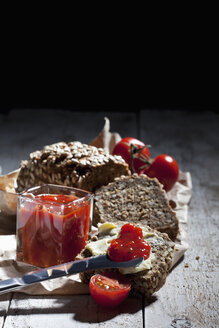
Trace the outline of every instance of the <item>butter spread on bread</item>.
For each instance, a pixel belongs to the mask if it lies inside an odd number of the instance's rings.
[[[155,292],[159,290],[164,284],[167,276],[172,265],[175,244],[172,242],[166,233],[162,233],[139,223],[136,226],[140,227],[143,231],[143,236],[151,246],[150,256],[146,262],[145,267],[133,269],[133,272],[121,272],[124,274],[130,279],[133,293],[139,293],[148,298]],[[122,226],[127,222],[121,222],[115,223],[111,226],[112,223],[105,222],[105,225],[98,225],[99,233],[91,239],[81,253],[77,258],[80,259],[93,256],[99,254],[106,254],[107,249],[111,240],[115,239]],[[97,270],[91,270],[81,273],[80,272],[80,277],[83,282],[88,283],[92,275],[106,271],[106,269],[101,269]],[[118,269],[109,269],[114,271],[118,271]]]

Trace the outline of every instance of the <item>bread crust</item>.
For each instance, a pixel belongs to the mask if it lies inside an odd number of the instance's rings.
[[[143,174],[141,175],[134,174],[131,176],[122,176],[116,179],[111,183],[96,190],[94,197],[94,208],[93,225],[97,226],[98,222],[102,223],[106,221],[111,222],[127,221],[133,223],[140,223],[148,226],[161,232],[167,233],[172,240],[176,238],[178,231],[178,220],[175,213],[170,206],[166,194],[158,180],[156,178],[152,179]]]
[[[103,149],[81,143],[81,142],[76,141],[68,143],[61,142],[44,147],[42,150],[31,153],[29,160],[22,161],[20,171],[17,180],[17,193],[37,185],[42,185],[48,183],[75,187],[89,191],[94,191],[95,189],[112,181],[117,177],[123,175],[130,174],[128,166],[122,158],[121,156],[113,156]]]
[[[146,298],[150,298],[152,294],[159,290],[164,284],[167,276],[171,268],[173,259],[174,249],[175,244],[171,241],[167,234],[159,232],[146,226],[142,226],[141,224],[135,224],[138,226],[149,232],[155,233],[159,237],[159,243],[156,244],[152,243],[151,246],[151,251],[154,255],[155,260],[153,260],[151,269],[139,272],[132,274],[127,274],[126,277],[130,279],[131,283],[131,287],[132,293],[144,295]],[[97,270],[92,270],[80,273],[80,277],[83,282],[88,283],[90,279],[94,274],[101,273],[108,271],[105,269]],[[78,259],[89,257],[92,255],[88,249],[84,249],[78,257]],[[120,222],[117,226],[121,226],[126,222]],[[112,271],[118,271],[118,269],[107,269]]]

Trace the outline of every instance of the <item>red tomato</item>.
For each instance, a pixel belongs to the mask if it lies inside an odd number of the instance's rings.
[[[171,189],[177,180],[179,175],[179,168],[177,163],[174,158],[168,155],[164,154],[160,155],[155,158],[150,166],[141,172],[141,173],[145,173],[147,175],[152,178],[156,177],[159,181],[163,185],[165,190],[168,191]]]
[[[102,306],[107,307],[114,307],[122,303],[127,297],[131,289],[131,284],[128,279],[118,272],[106,272],[102,274],[97,274],[91,277],[90,281],[89,286],[90,293],[95,302]]]
[[[150,157],[150,153],[148,149],[145,145],[144,143],[137,139],[129,137],[127,137],[118,142],[114,148],[113,153],[113,155],[119,155],[123,157],[123,158],[129,166],[132,172],[132,173],[137,172],[142,169],[142,168],[148,161]]]

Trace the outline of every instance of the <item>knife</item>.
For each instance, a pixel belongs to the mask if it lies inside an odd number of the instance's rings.
[[[101,255],[92,257],[66,263],[31,272],[26,274],[22,277],[18,277],[5,280],[0,282],[0,295],[30,285],[40,282],[61,277],[86,271],[87,270],[91,270],[103,268],[122,268],[135,266],[139,264],[143,261],[143,257],[135,259],[130,261],[124,262],[116,262],[112,261],[105,255]]]

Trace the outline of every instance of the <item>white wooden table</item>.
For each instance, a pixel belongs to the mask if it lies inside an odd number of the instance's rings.
[[[165,286],[153,296],[149,302],[139,297],[129,297],[119,308],[112,310],[104,310],[95,304],[89,295],[69,296],[29,296],[22,293],[13,293],[0,296],[0,326],[5,328],[14,327],[24,328],[29,327],[33,328],[42,327],[52,328],[79,327],[141,327],[154,328],[185,327],[209,328],[219,326],[218,305],[218,253],[219,189],[219,115],[212,112],[193,112],[184,110],[151,110],[142,110],[137,113],[133,112],[112,113],[102,112],[76,112],[44,110],[13,110],[7,115],[0,115],[0,164],[3,175],[19,167],[20,160],[27,158],[29,153],[37,149],[41,149],[45,144],[61,141],[79,140],[87,143],[93,139],[102,128],[105,115],[111,120],[111,131],[118,131],[122,137],[131,136],[136,137],[153,146],[151,150],[152,157],[162,153],[167,153],[175,157],[182,171],[191,171],[193,186],[193,194],[189,212],[189,248],[181,262],[174,268],[168,277]]]

